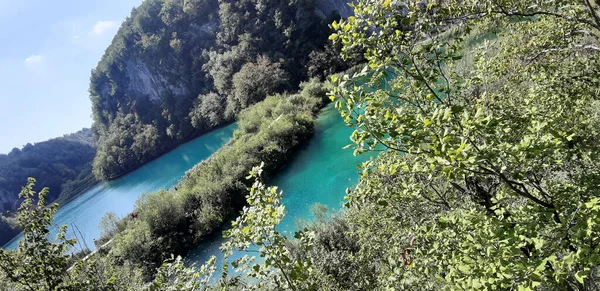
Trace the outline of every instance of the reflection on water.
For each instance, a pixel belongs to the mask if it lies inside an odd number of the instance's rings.
[[[233,131],[237,128],[237,124],[233,124],[226,127],[218,129],[180,146],[168,153],[132,172],[114,181],[100,183],[79,196],[58,210],[53,221],[54,226],[69,225],[69,238],[74,237],[75,231],[80,239],[83,234],[85,244],[90,248],[94,248],[93,240],[101,235],[97,225],[104,214],[111,211],[120,216],[124,216],[131,212],[135,202],[141,194],[154,192],[160,189],[167,189],[175,185],[188,170],[201,161],[205,159],[227,142],[233,135]],[[17,242],[22,236],[18,236],[7,244],[5,248],[16,248]],[[54,236],[57,228],[53,227],[50,235]]]

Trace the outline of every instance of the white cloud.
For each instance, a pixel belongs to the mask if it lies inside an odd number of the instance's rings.
[[[93,35],[101,35],[108,30],[112,29],[112,28],[116,27],[117,23],[118,22],[112,21],[98,21],[94,26],[91,31],[90,34]]]
[[[44,56],[35,54],[25,59],[25,64],[31,66],[35,66],[41,64],[44,60]]]

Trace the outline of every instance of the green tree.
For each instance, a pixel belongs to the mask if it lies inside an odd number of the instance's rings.
[[[131,113],[125,114],[121,110],[109,128],[105,137],[100,141],[95,159],[93,165],[93,171],[98,179],[113,179],[122,175],[140,166],[140,162],[147,162],[150,158],[158,154],[158,140],[169,133],[166,129],[165,132],[159,133],[157,127],[153,124],[145,124],[137,114]]]
[[[198,96],[198,103],[195,107],[190,113],[190,120],[192,125],[196,128],[211,128],[219,125],[225,122],[225,118],[223,108],[225,105],[225,100],[220,96],[216,93],[212,92],[208,94]]]
[[[57,203],[46,209],[46,198],[48,194],[48,188],[42,189],[37,198],[34,189],[35,180],[31,178],[18,197],[24,199],[18,211],[18,220],[24,234],[23,240],[19,242],[19,248],[14,252],[0,249],[0,269],[9,280],[31,290],[54,290],[65,287],[65,274],[68,267],[68,257],[64,254],[77,242],[72,239],[66,239],[66,226],[61,226],[56,237],[57,243],[52,243],[48,238],[49,228],[53,216],[57,209]],[[35,205],[34,198],[39,199]]]
[[[119,228],[119,219],[115,213],[111,211],[112,212],[107,212],[101,219],[99,223],[98,227],[100,230],[100,236],[102,237],[115,235]]]
[[[263,262],[259,263],[254,262],[256,257],[247,255],[235,260],[231,264],[236,271],[240,273],[248,279],[257,281],[244,287],[247,290],[265,290],[272,289],[295,290],[320,290],[323,282],[319,282],[319,277],[312,275],[311,260],[296,260],[286,245],[287,239],[274,228],[281,222],[285,214],[285,207],[281,204],[282,192],[277,191],[277,187],[267,187],[260,180],[264,166],[264,162],[261,166],[254,167],[247,178],[255,180],[246,198],[248,206],[243,209],[240,216],[232,223],[232,229],[225,231],[225,237],[229,239],[222,245],[226,260],[235,251],[239,251],[252,253],[257,251]],[[308,250],[313,244],[313,234],[309,232],[298,232],[295,237],[300,240],[299,246]],[[227,261],[223,270],[223,277],[226,278],[229,273]]]
[[[19,209],[17,217],[20,226],[23,230],[23,239],[19,241],[17,250],[8,250],[0,249],[0,275],[2,286],[9,290],[49,291],[54,290],[97,290],[101,291],[118,290],[137,290],[141,285],[140,276],[133,269],[113,267],[107,260],[90,258],[86,261],[80,261],[71,266],[67,252],[76,244],[76,239],[66,239],[67,226],[60,226],[56,237],[53,241],[48,237],[52,219],[58,207],[56,203],[47,208],[46,201],[48,189],[44,189],[38,193],[34,192],[35,179],[30,178],[28,184],[21,190],[20,197],[24,199]]]
[[[207,290],[210,284],[210,279],[216,269],[214,265],[215,260],[214,256],[205,264],[201,266],[198,270],[193,267],[187,267],[185,266],[181,257],[177,257],[167,261],[157,270],[157,276],[145,290],[152,291],[196,291]]]
[[[358,46],[365,48],[368,64],[362,72],[340,78],[334,96],[345,121],[357,128],[352,135],[356,153],[385,148],[387,153],[366,164],[359,185],[348,200],[366,252],[380,250],[380,288],[469,289],[578,289],[595,288],[596,269],[600,261],[599,236],[599,178],[596,162],[598,158],[598,110],[600,22],[598,6],[592,1],[384,1],[360,1],[354,6],[356,16],[332,25],[338,31],[330,38],[343,44],[342,52],[348,52]],[[489,31],[491,27],[501,27],[496,40],[465,47],[464,37],[475,29]]]
[[[198,14],[203,15],[208,14],[208,11],[217,5],[217,1],[215,0],[184,0],[183,3],[183,8],[185,13],[193,15],[197,15]]]
[[[286,85],[287,75],[285,71],[281,69],[279,63],[272,63],[267,57],[258,57],[255,63],[247,63],[243,65],[239,72],[233,75],[233,95],[236,103],[243,109],[262,100],[268,96],[280,91]]]

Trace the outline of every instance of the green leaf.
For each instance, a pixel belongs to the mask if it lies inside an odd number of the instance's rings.
[[[340,27],[338,23],[336,22],[338,21],[335,21],[331,24],[334,29],[338,30]]]
[[[348,24],[344,25],[343,30],[345,32],[351,31],[350,30],[352,27],[350,23],[346,23]]]
[[[580,284],[584,284],[584,279],[589,275],[589,271],[580,271],[575,274],[576,281],[577,280]]]

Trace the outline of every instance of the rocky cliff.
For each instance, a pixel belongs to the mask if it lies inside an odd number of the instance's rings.
[[[154,101],[159,101],[165,96],[184,96],[198,94],[197,88],[190,88],[190,83],[198,80],[190,80],[190,76],[186,76],[184,72],[173,72],[173,69],[185,67],[184,62],[189,60],[178,57],[181,51],[174,51],[170,45],[164,50],[171,54],[167,56],[148,56],[151,52],[146,51],[146,47],[157,34],[141,37],[140,41],[135,41],[135,45],[127,50],[137,50],[136,54],[124,55],[124,61],[120,66],[122,76],[119,84],[108,82],[102,82],[97,91],[100,99],[128,98],[137,99],[148,99]],[[205,46],[209,47],[215,44],[211,41],[218,27],[218,22],[214,20],[214,15],[204,23],[205,19],[200,19],[200,23],[189,21],[183,29],[179,28],[179,35],[175,38],[183,36],[188,44],[201,44],[194,48],[186,48],[193,53],[200,53]],[[347,17],[353,15],[353,9],[348,4],[350,0],[317,0],[315,14],[323,19],[334,13],[338,14],[342,17]],[[116,95],[114,89],[115,85],[124,85],[126,89]],[[216,6],[212,5],[213,13],[217,13]],[[115,44],[106,51],[110,54]],[[102,71],[102,63],[97,70]],[[197,37],[205,39],[198,42]],[[94,76],[93,80],[100,79]],[[189,72],[194,68],[188,68]],[[176,36],[178,32],[173,32]]]
[[[246,64],[265,58],[285,70],[286,84],[281,90],[296,90],[299,83],[308,79],[308,69],[311,55],[324,49],[329,33],[328,23],[334,15],[346,17],[353,12],[344,0],[209,0],[195,1],[173,0],[145,0],[124,22],[96,68],[93,70],[89,90],[93,108],[94,121],[93,130],[99,141],[99,151],[94,163],[94,171],[100,179],[113,178],[124,174],[180,144],[219,125],[214,122],[205,122],[193,115],[197,112],[218,111],[220,123],[231,121],[244,106],[231,101],[234,90],[233,77]],[[237,79],[252,87],[252,75]],[[210,103],[202,97],[213,93]]]

